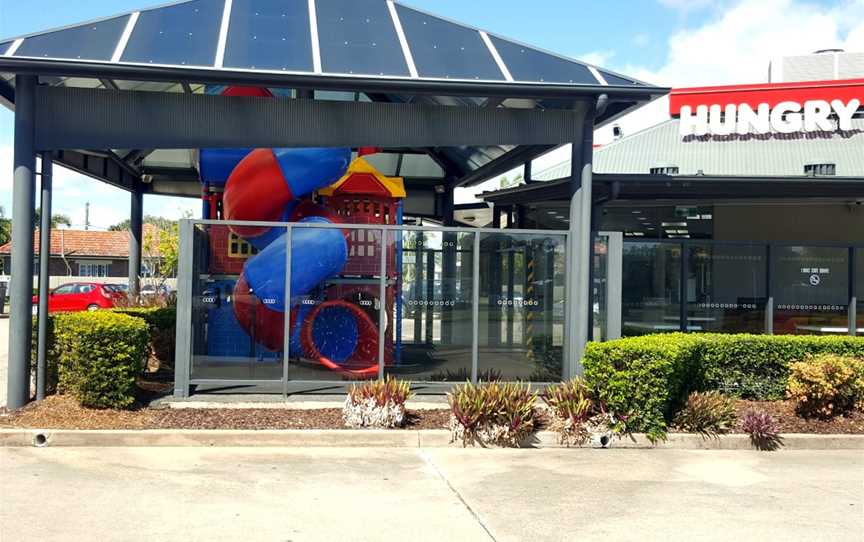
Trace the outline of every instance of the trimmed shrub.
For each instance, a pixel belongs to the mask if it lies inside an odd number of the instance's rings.
[[[667,423],[682,404],[698,379],[698,347],[701,340],[694,335],[670,334],[629,338],[603,343],[589,343],[584,359],[585,379],[587,384],[598,392],[598,399],[604,402],[610,410],[626,417],[628,430],[645,433],[651,440],[664,439],[667,429]]]
[[[779,433],[779,427],[775,419],[769,414],[763,410],[759,409],[750,409],[741,418],[740,425],[740,429],[749,435],[752,445],[759,450],[770,451],[778,449],[782,444],[782,439]]]
[[[369,381],[352,385],[348,393],[343,409],[343,420],[347,427],[363,428],[367,427],[380,428],[392,428],[404,426],[406,418],[406,402],[412,395],[410,382],[395,379],[389,375],[385,380]]]
[[[817,354],[833,354],[857,357],[864,357],[864,338],[844,336],[779,336],[757,335],[700,335],[703,339],[700,356],[704,377],[703,389],[717,389],[742,398],[757,400],[779,400],[784,398],[791,364]]]
[[[680,429],[691,432],[697,432],[705,436],[712,437],[727,433],[731,430],[737,419],[734,400],[717,391],[703,393],[695,392],[690,394],[684,407],[675,417],[675,425]]]
[[[537,421],[537,413],[535,409],[537,394],[531,392],[527,384],[490,382],[478,384],[467,383],[456,387],[448,395],[448,400],[451,410],[451,420],[450,425],[453,442],[460,440],[464,446],[479,444],[480,446],[495,445],[506,447],[518,447],[535,429]]]
[[[788,397],[797,402],[797,410],[802,416],[828,418],[851,411],[859,402],[864,401],[864,360],[832,354],[821,354],[793,364],[788,382]]]
[[[157,370],[161,368],[173,368],[174,363],[176,319],[176,307],[154,307],[148,308],[134,307],[132,308],[122,308],[114,309],[113,312],[139,318],[145,321],[150,329],[149,365],[152,370]]]
[[[628,338],[604,343],[589,343],[584,361],[586,383],[598,392],[598,396],[612,411],[627,417],[628,431],[645,432],[651,439],[664,438],[668,424],[691,392],[718,390],[733,396],[757,400],[776,400],[784,397],[791,364],[815,354],[828,353],[864,357],[864,338],[843,336],[784,336],[717,334],[690,334],[675,333]]]
[[[94,408],[130,408],[135,402],[136,379],[142,370],[149,340],[149,327],[142,319],[105,311],[62,314],[53,316],[54,340],[54,352],[56,356],[59,376],[58,391],[74,395],[82,406]]]

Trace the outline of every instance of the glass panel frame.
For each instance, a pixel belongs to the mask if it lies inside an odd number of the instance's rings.
[[[281,273],[269,271],[274,250],[256,252],[232,253],[229,247],[233,226],[221,224],[195,224],[192,255],[193,284],[191,335],[192,339],[190,373],[192,383],[209,381],[278,383],[282,381],[284,372],[283,336],[284,300],[280,300],[278,292],[285,289]],[[286,227],[274,226],[270,228],[275,238],[287,233]],[[251,265],[258,256],[262,258],[253,271]]]
[[[773,245],[771,252],[772,292],[775,302],[773,329],[774,334],[822,334],[835,335],[848,333],[848,319],[850,284],[849,247],[820,245],[784,245]]]
[[[36,35],[25,39],[15,53],[14,57],[35,57],[58,58],[104,61],[110,61],[123,32],[130,17],[127,15],[106,20],[48,33]]]
[[[226,44],[223,66],[244,69],[274,70],[308,72],[314,71],[312,54],[311,33],[309,22],[308,2],[304,0],[233,0],[231,18]]]
[[[479,326],[477,376],[479,380],[525,381],[535,383],[557,382],[568,375],[570,367],[564,358],[566,306],[565,292],[567,276],[567,237],[555,231],[528,233],[519,233],[510,229],[479,233],[480,253],[480,271],[478,317]]]
[[[212,67],[215,62],[223,9],[223,0],[194,0],[190,2],[168,6],[154,10],[142,11],[121,58],[121,62],[130,63],[168,65],[183,65]]]
[[[325,73],[409,77],[410,73],[386,3],[373,0],[318,0],[316,9],[322,68]]]

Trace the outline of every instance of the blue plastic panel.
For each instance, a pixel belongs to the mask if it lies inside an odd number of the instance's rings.
[[[625,86],[630,86],[639,85],[639,83],[632,80],[621,77],[601,70],[599,70],[602,75],[610,85]]]
[[[397,10],[420,76],[430,78],[444,78],[468,80],[504,80],[504,77],[478,31],[457,25],[397,4]]]
[[[0,56],[4,55],[9,48],[12,44],[12,42],[7,42],[5,43],[0,43]]]
[[[111,59],[130,16],[124,16],[95,23],[35,36],[25,39],[13,56],[19,57],[37,57],[107,61]]]
[[[232,10],[224,60],[224,66],[237,68],[312,72],[313,66],[308,7],[308,0],[234,0]]]
[[[515,81],[596,85],[600,83],[584,65],[574,62],[499,38],[490,36],[491,40]]]
[[[123,62],[176,65],[213,66],[217,49],[219,33],[224,5],[224,0],[197,0],[186,3],[142,12],[122,57]]]
[[[406,76],[410,75],[388,8],[384,0],[316,0],[319,40],[323,72],[330,73],[399,76]]]

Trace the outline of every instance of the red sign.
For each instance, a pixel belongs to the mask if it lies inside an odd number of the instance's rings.
[[[779,104],[786,102],[804,103],[818,100],[830,103],[834,100],[839,100],[847,104],[855,98],[864,104],[864,79],[777,83],[673,89],[670,94],[670,115],[674,117],[680,116],[682,107],[689,106],[693,112],[700,106],[713,106],[718,105],[724,108],[728,105],[748,105],[755,111],[762,104],[766,104],[772,109]]]

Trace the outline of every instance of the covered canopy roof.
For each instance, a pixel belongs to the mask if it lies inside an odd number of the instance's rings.
[[[37,73],[42,84],[117,90],[204,93],[213,85],[238,84],[276,88],[311,91],[316,99],[532,109],[559,109],[571,107],[574,99],[607,94],[609,104],[595,122],[601,125],[668,91],[619,74],[526,45],[388,0],[189,0],[35,34],[0,40],[0,101],[14,108],[14,74]],[[429,172],[456,185],[478,183],[550,150],[547,146],[505,147],[460,147],[390,150],[399,166],[384,173],[403,176],[410,187],[413,177],[426,178]],[[194,160],[156,150],[116,149],[80,157],[73,150],[60,157],[60,162],[123,187],[124,183],[99,173],[109,167],[131,175],[156,175],[164,180],[186,183],[187,188],[150,188],[155,192],[193,195]],[[417,176],[408,166],[417,164]]]
[[[553,84],[585,86],[649,87],[639,81],[534,48],[390,1],[380,0],[190,0],[40,33],[9,39],[0,45],[0,51],[6,58],[103,63],[110,67],[133,66],[210,69],[231,72],[319,75],[329,77],[385,78],[427,81],[504,82],[520,85]]]

